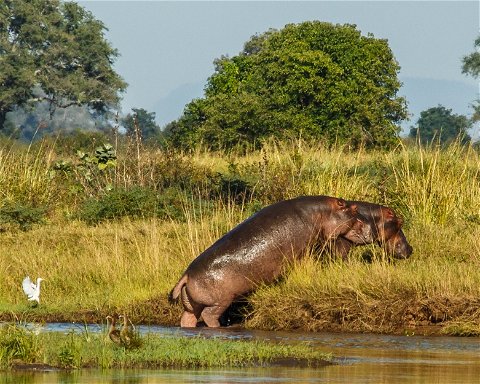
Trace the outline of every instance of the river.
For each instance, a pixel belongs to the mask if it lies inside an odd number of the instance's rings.
[[[351,384],[370,383],[433,383],[458,384],[480,383],[480,338],[441,337],[437,336],[399,336],[368,334],[328,333],[282,332],[246,330],[234,328],[210,329],[206,328],[190,329],[183,329],[175,327],[139,326],[138,329],[143,333],[149,332],[167,335],[219,337],[239,339],[257,339],[288,343],[308,342],[325,352],[332,352],[335,356],[335,365],[318,368],[306,368],[284,367],[228,369],[190,369],[186,370],[170,369],[148,370],[107,370],[87,369],[70,372],[59,371],[35,372],[0,372],[0,383],[133,383],[138,384],[149,383],[347,383]],[[83,326],[78,325],[53,323],[42,326],[41,331],[68,331],[74,328],[83,333]],[[99,326],[92,325],[88,327],[90,332],[99,332],[105,330]]]

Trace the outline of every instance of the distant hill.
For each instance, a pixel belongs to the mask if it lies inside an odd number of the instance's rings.
[[[203,90],[205,82],[198,82],[196,83],[188,83],[180,86],[171,92],[165,97],[157,101],[153,106],[153,110],[156,114],[156,120],[160,127],[162,127],[181,116],[183,112],[185,105],[195,98],[203,97]]]

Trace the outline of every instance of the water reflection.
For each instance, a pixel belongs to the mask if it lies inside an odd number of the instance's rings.
[[[183,329],[175,327],[139,326],[139,332],[192,337],[199,336],[235,339],[256,339],[287,343],[308,343],[324,352],[333,352],[336,358],[337,365],[313,369],[284,367],[236,369],[146,370],[85,370],[69,372],[60,371],[42,372],[0,372],[0,383],[143,383],[317,383],[422,383],[426,384],[435,383],[480,383],[480,338],[473,338],[402,336],[358,334],[339,334],[321,333],[252,331],[232,328],[214,329],[203,328],[191,329]],[[86,328],[82,325],[76,324],[52,323],[35,329],[39,332],[57,331],[66,332],[105,332],[105,327],[100,325],[90,325]]]
[[[353,364],[331,366],[318,369],[276,368],[260,368],[217,370],[87,370],[69,372],[9,373],[0,376],[0,382],[13,384],[22,383],[28,384],[53,383],[123,383],[127,384],[160,383],[305,383],[350,383],[354,384],[367,383],[415,383],[434,384],[443,383],[460,384],[479,383],[479,369],[474,367],[457,367],[453,368],[446,366],[412,365],[407,366],[394,364],[388,364],[377,366],[366,364]]]
[[[324,374],[320,370],[288,368],[247,368],[249,369],[185,370],[85,370],[71,372],[63,372],[21,373],[11,372],[4,375],[5,380],[0,382],[13,384],[20,383],[31,384],[50,383],[123,383],[127,384],[154,383],[312,383],[325,382]]]

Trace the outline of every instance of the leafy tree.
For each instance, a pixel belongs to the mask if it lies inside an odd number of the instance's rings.
[[[406,104],[404,98],[396,96],[401,83],[397,77],[399,66],[385,40],[377,39],[371,35],[363,36],[354,25],[335,25],[328,23],[316,21],[288,25],[282,30],[270,30],[260,35],[253,36],[240,54],[231,58],[223,56],[215,61],[215,71],[207,82],[204,98],[194,100],[187,105],[181,118],[168,126],[167,133],[174,144],[188,147],[202,140],[213,148],[255,143],[271,136],[282,138],[301,135],[306,138],[322,140],[328,143],[341,142],[357,145],[364,143],[371,146],[388,146],[395,142],[399,131],[398,123],[406,117]]]
[[[474,45],[478,50],[465,57],[463,59],[462,73],[470,75],[477,79],[480,77],[480,35],[475,41]],[[477,104],[473,106],[474,110],[473,120],[476,121],[480,120],[480,101],[477,100]]]
[[[451,109],[448,109],[441,105],[430,108],[422,112],[417,122],[417,126],[411,128],[409,136],[415,138],[418,134],[422,143],[426,144],[435,140],[442,144],[449,143],[459,138],[463,144],[472,140],[466,131],[471,127],[471,122],[466,116],[462,115],[453,114]]]
[[[148,112],[142,108],[138,109],[136,108],[132,108],[133,114],[128,114],[122,121],[122,125],[125,127],[127,135],[135,136],[135,125],[137,125],[142,139],[148,139],[157,136],[160,132],[160,128],[155,122],[155,112]]]
[[[23,107],[41,101],[48,101],[52,112],[57,107],[66,107],[72,105],[87,105],[95,111],[104,111],[119,102],[118,93],[126,88],[126,83],[112,70],[112,65],[118,54],[104,38],[105,25],[94,18],[92,14],[74,2],[61,2],[57,0],[1,0],[0,5],[0,129],[3,128],[7,113],[18,107]]]

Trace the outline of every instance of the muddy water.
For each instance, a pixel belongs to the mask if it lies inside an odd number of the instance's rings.
[[[306,342],[325,352],[332,352],[335,356],[336,365],[313,369],[289,367],[256,368],[240,369],[160,370],[84,370],[69,373],[56,371],[44,372],[0,372],[0,383],[140,383],[349,383],[353,384],[366,383],[443,383],[480,384],[480,338],[429,337],[413,336],[389,336],[383,335],[277,332],[252,331],[228,328],[219,330],[205,329],[185,330],[178,328],[150,327],[139,327],[141,332],[149,332],[169,335],[190,336],[203,335],[207,337],[222,337],[232,339],[260,339],[274,342],[293,343]],[[83,333],[84,327],[70,324],[48,324],[38,331],[67,331],[75,329]],[[104,332],[103,328],[96,326],[88,326],[89,332]]]

